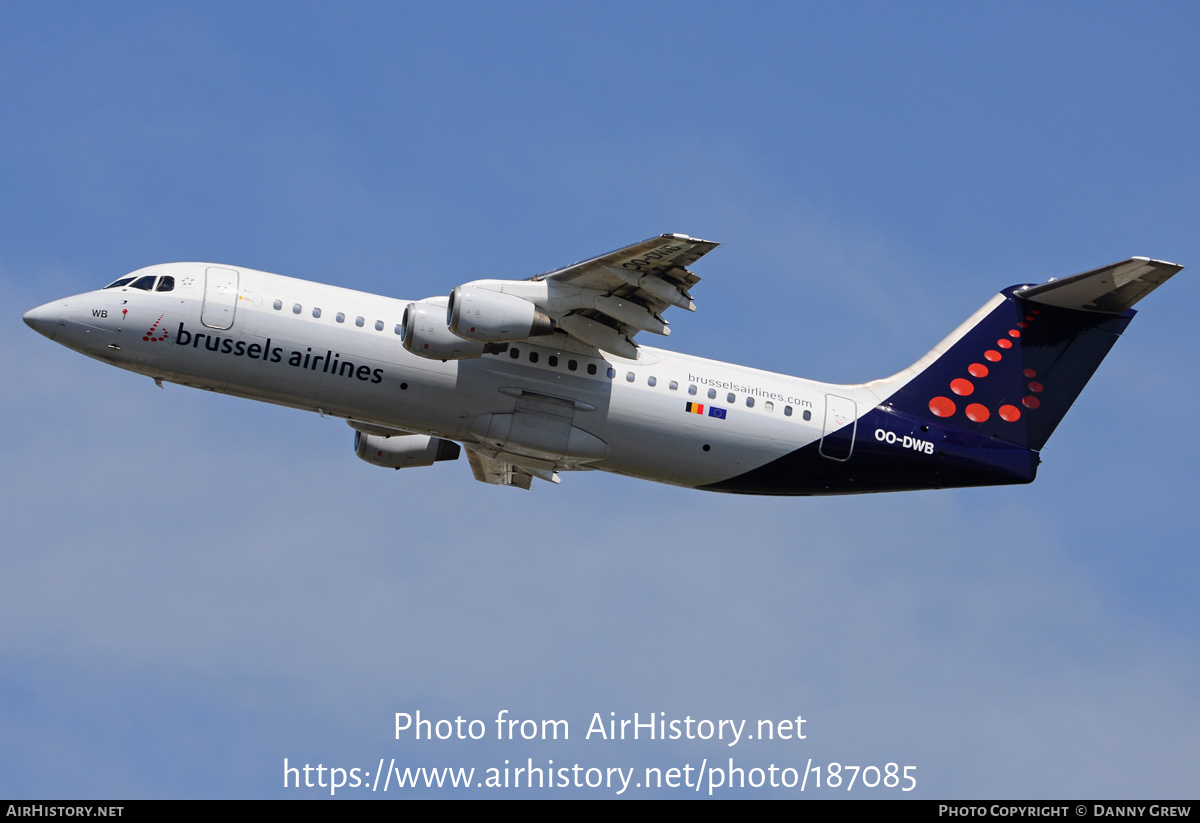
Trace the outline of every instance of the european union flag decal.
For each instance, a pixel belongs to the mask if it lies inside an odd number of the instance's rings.
[[[710,406],[708,410],[708,416],[715,418],[722,419],[726,419],[726,409]]]

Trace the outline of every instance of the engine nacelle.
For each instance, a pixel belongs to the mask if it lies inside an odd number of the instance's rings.
[[[396,469],[420,466],[429,466],[438,461],[456,460],[460,456],[461,447],[455,442],[422,435],[399,435],[387,437],[355,431],[355,450],[358,457],[374,465]]]
[[[422,357],[444,361],[473,358],[498,350],[496,345],[466,340],[452,333],[447,326],[447,298],[439,297],[408,304],[402,316],[402,342],[407,351]]]
[[[555,329],[553,321],[533,303],[514,295],[463,285],[455,288],[449,297],[447,316],[447,324],[451,332],[463,339],[490,342],[522,340],[532,337],[552,334]]]

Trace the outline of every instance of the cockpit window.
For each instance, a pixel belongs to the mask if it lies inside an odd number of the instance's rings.
[[[134,278],[130,277],[124,277],[115,281],[109,285],[104,288],[109,289],[121,287],[126,285],[130,283]]]
[[[156,278],[152,274],[138,278],[137,280],[130,284],[130,288],[134,288],[147,291],[151,291],[153,288],[154,282]]]
[[[159,292],[165,292],[173,290],[175,283],[174,276],[163,276],[159,281],[156,289],[155,290]]]

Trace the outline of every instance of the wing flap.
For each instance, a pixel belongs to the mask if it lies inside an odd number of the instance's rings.
[[[468,460],[472,469],[475,479],[485,483],[506,486],[510,486],[529,490],[534,475],[512,464],[494,459],[467,446]]]
[[[669,334],[668,324],[659,315],[672,305],[694,312],[695,306],[689,290],[701,279],[686,268],[720,244],[680,234],[664,234],[629,246],[537,276],[533,279],[569,285],[599,295],[592,305],[571,311],[571,322],[562,322],[564,317],[557,317],[563,330],[587,344],[626,357],[636,357],[636,348],[631,339],[640,331]]]

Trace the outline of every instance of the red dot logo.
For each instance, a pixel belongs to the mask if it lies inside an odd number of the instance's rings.
[[[1014,422],[1020,419],[1021,413],[1019,409],[1012,405],[1003,405],[999,408],[998,413],[1002,420],[1009,422]]]
[[[1017,338],[1021,337],[1021,333],[1019,329],[1011,329],[1008,333],[1010,337]]]
[[[997,341],[997,346],[1003,349],[1007,349],[1011,348],[1013,344],[1010,340],[1005,339],[1001,339]]]
[[[152,342],[161,342],[167,339],[168,333],[166,329],[162,330],[161,336],[156,336],[156,332],[159,324],[162,320],[164,315],[161,315],[145,333],[143,337],[143,341]]]
[[[968,367],[969,374],[977,378],[983,378],[987,376],[989,372],[988,368],[984,364],[974,363]]]
[[[1023,371],[1023,375],[1027,378],[1033,378],[1037,376],[1037,374],[1035,370],[1028,368]]]
[[[1030,392],[1039,393],[1043,391],[1043,387],[1041,383],[1037,382],[1031,382],[1029,385]]]
[[[949,398],[943,396],[939,396],[929,400],[929,406],[930,410],[935,416],[942,417],[950,417],[955,413],[956,409],[955,403]]]
[[[1033,409],[1037,409],[1040,405],[1040,400],[1036,397],[1031,395],[1023,398],[1022,403],[1026,408]]]
[[[969,396],[974,390],[974,385],[969,381],[962,378],[957,378],[951,382],[950,387],[953,392],[960,396]]]
[[[965,409],[965,415],[972,421],[978,423],[982,423],[989,419],[990,413],[986,407],[977,403],[971,403]]]
[[[984,354],[985,359],[991,362],[998,362],[1001,360],[1001,356],[1000,352],[993,350],[987,350]]]

